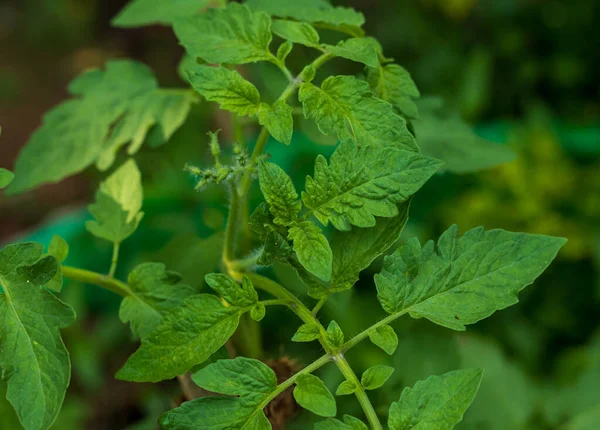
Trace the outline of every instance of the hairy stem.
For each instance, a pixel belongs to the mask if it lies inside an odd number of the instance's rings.
[[[133,294],[128,285],[116,279],[110,277],[106,275],[82,269],[66,266],[62,266],[62,272],[64,277],[71,280],[99,286],[115,293],[123,297],[131,296]]]
[[[117,267],[119,255],[120,243],[114,241],[113,246],[113,251],[112,255],[111,266],[108,275],[111,278],[113,278],[115,274]]]
[[[407,311],[402,311],[397,313],[390,315],[368,328],[363,331],[349,340],[342,346],[341,350],[346,351],[356,345],[369,336],[371,332],[384,325],[386,325],[392,322],[398,318],[404,315]]]
[[[223,251],[223,261],[227,267],[230,261],[234,260],[235,250],[236,229],[240,205],[240,199],[235,189],[235,185],[231,183],[230,198],[230,204],[228,217],[226,227]]]
[[[341,351],[332,358],[340,371],[349,382],[353,384],[356,388],[355,394],[366,416],[369,423],[373,430],[384,430],[371,403],[361,383],[342,353]]]

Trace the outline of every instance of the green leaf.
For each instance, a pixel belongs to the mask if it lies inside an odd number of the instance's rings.
[[[135,268],[128,276],[128,284],[132,293],[122,300],[119,312],[119,317],[123,323],[130,323],[132,332],[135,336],[142,337],[146,336],[159,325],[165,315],[177,307],[182,306],[185,299],[195,293],[194,288],[186,285],[178,284],[179,278],[166,271],[165,265],[161,263],[143,263]]]
[[[343,422],[333,418],[328,418],[327,420],[316,423],[314,427],[315,430],[368,430],[368,426],[358,419],[349,415],[344,415]]]
[[[333,396],[322,381],[316,376],[309,374],[305,374],[298,377],[293,393],[296,402],[302,407],[320,416],[331,417],[335,416],[337,409],[335,400]]]
[[[163,317],[162,321],[150,334],[143,338],[141,346],[129,359],[116,376],[120,379],[137,382],[156,382],[167,379],[171,379],[188,371],[194,366],[202,363],[222,346],[234,333],[238,325],[241,314],[250,309],[241,309],[233,306],[225,307],[215,295],[200,294],[187,298],[182,305]]]
[[[16,194],[45,183],[55,182],[81,171],[95,163],[102,170],[106,170],[113,164],[116,152],[129,142],[128,154],[135,154],[143,143],[150,129],[156,130],[161,142],[166,142],[183,123],[196,96],[188,91],[158,89],[158,84],[150,69],[140,63],[127,60],[115,60],[107,62],[105,71],[93,69],[76,78],[69,87],[70,93],[79,97],[67,101],[55,107],[44,116],[43,125],[36,130],[20,154],[16,164],[14,181],[8,189],[9,193]]]
[[[369,333],[369,338],[373,344],[379,347],[385,352],[389,355],[393,355],[398,345],[398,337],[393,328],[387,325],[383,325],[374,330]]]
[[[407,312],[414,318],[424,317],[437,324],[456,330],[464,330],[466,324],[472,324],[490,315],[497,310],[503,309],[518,302],[517,295],[522,289],[533,282],[553,260],[567,239],[548,236],[494,230],[484,231],[482,227],[472,229],[459,238],[458,229],[456,224],[441,235],[435,250],[432,240],[421,249],[416,237],[409,241],[392,255],[385,258],[382,272],[375,276],[379,302],[387,313]]]
[[[393,367],[382,365],[377,365],[369,368],[364,372],[361,378],[361,383],[365,390],[373,390],[379,388],[385,384],[385,383],[394,371]]]
[[[450,430],[461,421],[464,413],[473,400],[480,384],[483,373],[483,369],[468,369],[449,372],[441,376],[432,376],[423,381],[418,382],[411,388],[407,387],[403,391],[399,401],[392,404],[389,413],[388,425],[391,430],[400,430],[418,428],[437,430]]]
[[[405,151],[394,148],[376,148],[369,146],[359,146],[351,142],[341,143],[331,157],[329,164],[321,154],[316,160],[314,177],[307,177],[306,190],[302,195],[303,202],[325,226],[331,222],[337,230],[349,231],[352,225],[359,227],[376,227],[375,216],[389,218],[401,215],[397,205],[409,199],[441,166],[441,162],[410,151]]]
[[[268,49],[272,38],[270,29],[271,21],[268,15],[263,12],[253,12],[247,6],[236,3],[229,3],[227,7],[222,9],[209,9],[206,13],[177,20],[174,24],[175,34],[190,56],[200,58],[208,63],[217,63],[241,64],[261,61],[271,61],[274,57]]]
[[[260,104],[260,95],[257,89],[253,84],[246,80],[235,70],[231,70],[224,67],[213,67],[205,65],[193,64],[183,71],[188,75],[189,81],[194,89],[207,100],[219,103],[221,109],[227,110],[243,116],[248,115],[255,115],[258,111]]]
[[[472,127],[466,123],[456,114],[438,107],[430,100],[424,100],[419,105],[421,112],[420,118],[413,122],[415,133],[422,152],[426,155],[440,159],[445,162],[444,170],[460,174],[469,173],[492,167],[515,160],[516,154],[508,146],[489,141],[480,137],[474,132]],[[440,130],[445,130],[441,134]]]
[[[344,335],[341,329],[337,323],[332,320],[329,324],[327,328],[326,335],[326,339],[329,344],[335,348],[340,348],[344,343]]]
[[[138,27],[157,24],[171,25],[176,19],[189,16],[200,12],[211,5],[212,0],[190,0],[168,1],[146,0],[133,0],[123,8],[115,18],[111,22],[112,26],[125,28]]]
[[[329,24],[333,26],[348,26],[359,27],[363,25],[365,20],[363,15],[350,8],[338,7],[334,7],[324,0],[304,0],[301,2],[294,0],[248,0],[246,3],[254,10],[260,10],[265,11],[270,15],[285,18],[314,23],[322,23]]]
[[[60,292],[63,285],[62,264],[67,257],[69,251],[69,247],[65,240],[58,235],[54,235],[49,246],[48,250],[48,254],[54,257],[58,263],[56,272],[53,278],[46,284],[46,288],[56,292]]]
[[[374,65],[367,70],[367,80],[373,93],[381,99],[389,102],[405,116],[409,118],[414,119],[418,117],[418,108],[412,99],[420,97],[420,93],[409,73],[402,67],[396,64],[388,64],[384,66]],[[439,135],[439,130],[446,130],[443,128],[437,130]]]
[[[265,305],[261,303],[256,303],[252,308],[250,312],[250,315],[253,320],[257,321],[261,321],[264,317],[266,314],[266,310]]]
[[[317,339],[320,335],[320,328],[315,324],[311,324],[307,323],[301,325],[296,332],[292,338],[292,341],[297,342],[309,342]]]
[[[293,48],[293,43],[288,40],[287,40],[280,44],[280,45],[277,50],[276,56],[279,62],[284,63],[286,59],[291,52]]]
[[[309,23],[283,20],[276,20],[278,19],[272,21],[272,31],[282,38],[295,43],[311,47],[319,46],[319,42],[320,40],[318,32]]]
[[[86,222],[86,227],[93,235],[115,243],[120,243],[132,234],[137,228],[144,214],[141,210],[143,198],[143,193],[141,181],[141,175],[135,162],[131,158],[106,179],[100,186],[96,194],[96,203],[89,206],[89,210],[96,220]]]
[[[357,389],[358,387],[352,382],[346,380],[341,383],[340,384],[337,389],[335,394],[338,396],[347,395],[353,394]]]
[[[294,223],[301,208],[301,203],[291,179],[279,166],[273,163],[263,161],[259,165],[258,172],[260,188],[267,203],[270,211],[273,216],[273,222],[280,225],[288,226]]]
[[[342,141],[353,140],[362,145],[371,145],[381,147],[393,147],[415,151],[419,151],[414,138],[407,128],[405,120],[395,113],[392,105],[373,96],[368,83],[350,76],[333,76],[328,78],[318,87],[310,83],[305,83],[300,86],[299,98],[303,105],[304,115],[307,119],[314,118],[321,132],[328,135],[335,134]]]
[[[289,230],[288,238],[293,241],[293,248],[301,265],[309,272],[322,280],[327,281],[331,278],[332,268],[332,252],[328,241],[319,228],[309,221],[301,221],[293,224]]]
[[[2,189],[6,187],[12,182],[14,178],[14,174],[10,171],[6,169],[2,168],[0,168],[0,189]]]
[[[328,293],[343,291],[349,289],[358,281],[360,272],[368,268],[375,259],[386,252],[399,238],[408,219],[408,213],[410,204],[410,200],[398,206],[399,215],[391,218],[377,218],[375,227],[355,229],[349,232],[336,231],[332,240],[333,265],[331,281]]]
[[[0,325],[0,364],[2,375],[8,386],[6,396],[15,409],[24,428],[28,430],[44,430],[50,427],[55,420],[63,402],[70,379],[70,362],[68,353],[61,339],[59,329],[69,326],[75,320],[75,314],[72,308],[41,287],[53,278],[56,272],[57,264],[53,256],[42,257],[43,245],[35,243],[21,243],[0,248],[0,313],[2,317]]]
[[[256,304],[258,300],[258,295],[251,282],[247,277],[243,277],[242,284],[240,285],[228,276],[220,273],[212,273],[205,276],[206,284],[218,293],[229,303],[237,307],[250,307]]]
[[[364,64],[372,68],[376,68],[379,67],[379,62],[377,53],[370,38],[352,38],[339,42],[336,46],[328,45],[325,46],[325,51],[340,57]]]
[[[279,100],[272,107],[264,103],[260,105],[257,115],[260,125],[265,126],[273,137],[278,141],[288,146],[291,142],[293,131],[293,109],[284,101]]]

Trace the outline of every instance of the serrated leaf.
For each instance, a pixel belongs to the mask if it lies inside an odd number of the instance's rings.
[[[257,264],[265,266],[269,266],[277,262],[288,263],[294,254],[294,250],[285,237],[273,226],[267,225],[266,229],[270,231],[264,239],[264,244],[261,255],[257,261]]]
[[[131,294],[122,300],[119,311],[119,317],[123,323],[130,323],[133,334],[138,337],[144,337],[154,330],[160,323],[165,315],[176,308],[183,305],[184,300],[195,293],[195,289],[186,285],[178,284],[179,279],[173,279],[166,269],[165,265],[161,263],[143,263],[136,267],[128,276],[128,283]]]
[[[337,323],[333,319],[329,324],[327,328],[326,335],[326,339],[329,344],[335,348],[340,348],[344,343],[344,335],[341,329]]]
[[[293,224],[289,229],[288,238],[293,241],[293,248],[296,253],[299,262],[306,270],[320,279],[327,281],[331,278],[332,268],[332,252],[328,241],[319,228],[309,221],[302,221]]]
[[[393,328],[387,325],[383,325],[374,330],[369,333],[369,338],[373,344],[379,347],[385,352],[389,355],[393,355],[398,345],[398,337]]]
[[[211,5],[212,0],[190,0],[168,1],[146,0],[133,0],[124,7],[115,18],[112,19],[111,24],[116,27],[128,28],[135,27],[139,27],[156,24],[170,25],[179,18],[186,17],[200,12]]]
[[[411,388],[407,387],[403,391],[399,401],[392,404],[389,413],[388,425],[391,430],[401,430],[417,428],[425,428],[433,430],[450,430],[462,420],[462,416],[473,400],[480,384],[483,373],[482,369],[468,369],[449,372],[441,376],[432,376],[423,381],[418,382]]]
[[[257,89],[253,84],[246,80],[235,70],[231,70],[224,67],[212,67],[207,65],[191,64],[188,68],[184,70],[188,77],[190,83],[194,89],[207,100],[219,103],[221,109],[231,111],[243,116],[248,115],[255,115],[258,111],[260,104],[260,95]]]
[[[373,66],[367,70],[367,80],[373,93],[381,99],[389,102],[405,116],[409,118],[414,119],[418,117],[418,108],[412,99],[420,97],[420,93],[409,73],[402,67],[396,64],[387,64]]]
[[[369,368],[364,372],[361,378],[361,383],[365,390],[373,390],[379,388],[385,384],[385,383],[394,371],[393,367],[382,365],[377,365]]]
[[[48,248],[48,254],[54,257],[58,263],[56,272],[52,279],[46,283],[46,288],[56,292],[60,292],[62,288],[63,284],[62,264],[67,257],[69,251],[69,247],[65,240],[58,235],[54,235]]]
[[[342,41],[336,45],[325,45],[325,51],[334,55],[367,65],[372,68],[380,67],[377,53],[370,38],[351,38]]]
[[[301,325],[296,332],[292,338],[292,341],[297,342],[309,342],[317,339],[320,335],[320,330],[317,325],[313,324],[306,323]]]
[[[391,104],[373,96],[368,83],[350,76],[333,76],[328,78],[318,87],[310,83],[305,83],[300,86],[299,98],[303,105],[304,116],[308,119],[313,118],[316,122],[321,132],[328,135],[337,135],[338,139],[343,141],[353,140],[362,145],[371,145],[379,147],[394,147],[418,152],[418,147],[412,135],[407,129],[405,120],[394,112],[394,108]]]
[[[210,287],[222,296],[228,303],[241,308],[250,307],[256,304],[258,300],[258,295],[251,282],[247,277],[243,277],[242,284],[239,284],[228,276],[220,273],[213,273],[205,275],[205,280],[209,287]]]
[[[303,374],[296,381],[296,386],[294,389],[293,394],[296,401],[300,406],[320,416],[331,417],[335,416],[337,409],[335,400],[333,396],[322,381],[316,376],[309,374]]]
[[[10,171],[6,169],[2,168],[0,168],[0,189],[2,189],[6,187],[12,182],[14,178],[14,174]]]
[[[316,423],[314,427],[315,430],[368,430],[368,426],[358,419],[349,415],[344,415],[343,422],[333,418],[328,418],[327,420]]]
[[[288,226],[296,220],[301,207],[301,203],[291,179],[279,166],[273,163],[263,161],[259,165],[258,172],[260,188],[270,211],[273,216],[273,222],[280,225]]]
[[[132,234],[137,228],[144,214],[140,211],[143,199],[143,193],[141,181],[141,175],[135,162],[131,158],[106,179],[100,186],[96,194],[96,202],[88,207],[95,220],[86,222],[86,229],[96,236],[115,243],[120,243]]]
[[[241,314],[250,309],[241,309],[233,306],[225,307],[215,295],[199,294],[186,299],[182,305],[163,317],[162,321],[150,334],[143,338],[141,346],[128,360],[116,376],[120,379],[137,382],[156,382],[167,379],[171,379],[188,371],[194,366],[202,363],[222,346],[234,333],[238,325]]]
[[[167,141],[183,123],[196,96],[188,91],[159,89],[157,81],[150,70],[143,64],[128,60],[113,60],[106,63],[106,70],[93,69],[76,78],[69,86],[69,92],[78,98],[69,100],[55,107],[44,116],[43,125],[37,129],[21,152],[16,164],[15,179],[8,189],[9,193],[16,194],[45,183],[55,182],[81,171],[95,163],[102,170],[106,170],[113,164],[116,152],[129,142],[128,153],[133,154],[139,150],[151,128],[156,129],[161,142]]]
[[[271,21],[266,13],[258,11],[253,11],[245,5],[237,3],[229,3],[227,7],[222,9],[210,9],[204,14],[183,18],[174,23],[175,34],[190,56],[200,58],[208,63],[219,63],[240,64],[261,61],[269,61],[273,59],[269,47],[272,37],[270,29]]]
[[[353,394],[357,389],[358,387],[352,382],[346,380],[339,384],[335,394],[338,396],[347,395]]]
[[[433,241],[428,242],[422,249],[416,238],[409,241],[392,255],[385,258],[382,272],[375,276],[379,302],[387,313],[407,312],[414,318],[424,317],[437,324],[456,330],[464,330],[466,326],[487,317],[497,310],[503,309],[518,302],[517,295],[522,289],[533,282],[553,260],[567,239],[548,236],[509,232],[499,229],[486,231],[481,227],[470,230],[459,238],[458,229],[456,224],[441,235],[435,250]]]
[[[338,230],[349,231],[352,225],[359,227],[373,227],[377,224],[375,217],[395,217],[399,215],[398,204],[407,200],[440,168],[441,162],[410,151],[405,151],[394,148],[376,148],[369,146],[359,146],[351,142],[345,142],[340,144],[330,159],[329,165],[323,156],[318,156],[315,162],[315,172],[313,177],[307,177],[305,190],[302,194],[303,202],[324,225],[332,224]]]
[[[279,20],[275,19],[272,23],[272,31],[282,38],[295,43],[311,47],[315,47],[319,45],[320,38],[318,33],[309,23],[284,20]]]
[[[287,145],[291,143],[293,132],[293,109],[284,101],[278,101],[272,106],[268,105],[264,103],[260,105],[257,115],[259,124],[266,127],[271,135],[278,141]]]
[[[8,386],[6,396],[15,409],[24,428],[28,430],[44,430],[50,427],[59,413],[70,379],[70,362],[68,353],[61,339],[59,329],[67,327],[75,320],[75,314],[72,308],[41,287],[55,275],[57,264],[53,256],[42,257],[43,245],[35,243],[20,243],[0,249],[0,356],[0,364],[2,375]]]
[[[335,231],[331,245],[333,254],[332,275],[328,293],[343,291],[349,289],[358,281],[360,272],[368,268],[375,259],[386,252],[399,238],[408,219],[408,213],[410,204],[410,200],[398,206],[398,216],[387,218],[377,218],[375,227],[355,229],[349,232]]]

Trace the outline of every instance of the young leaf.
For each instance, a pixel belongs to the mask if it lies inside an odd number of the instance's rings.
[[[392,105],[373,96],[368,83],[350,76],[333,76],[328,78],[318,87],[309,83],[302,84],[299,93],[299,98],[303,105],[304,115],[307,119],[314,118],[321,132],[328,135],[335,134],[342,141],[353,140],[362,145],[371,145],[381,147],[394,147],[414,151],[419,151],[414,138],[407,128],[405,120],[395,113]]]
[[[293,44],[290,40],[286,40],[278,47],[276,55],[277,58],[280,62],[285,63],[285,61],[288,56],[291,52],[293,48]]]
[[[265,305],[261,303],[256,303],[252,308],[250,312],[250,314],[251,318],[255,321],[261,321],[264,317],[266,314],[266,310]]]
[[[318,326],[314,324],[310,324],[306,323],[307,324],[302,324],[292,338],[292,341],[297,342],[308,342],[312,341],[316,339],[320,336],[320,331]]]
[[[479,387],[483,373],[482,369],[468,369],[449,372],[441,376],[432,376],[423,381],[419,381],[411,388],[405,388],[398,402],[393,403],[390,408],[388,422],[389,430],[403,430],[409,428],[425,428],[433,430],[447,430],[451,429],[462,420],[463,414],[472,402]]]
[[[342,41],[335,46],[329,45],[325,45],[325,51],[340,57],[364,64],[372,68],[376,68],[379,67],[379,62],[377,53],[370,38],[353,38]]]
[[[128,277],[128,284],[132,293],[123,299],[119,311],[119,317],[124,324],[130,322],[133,334],[140,338],[144,337],[154,330],[160,323],[164,315],[183,304],[184,300],[195,293],[195,289],[186,285],[178,284],[179,279],[173,278],[162,263],[142,263],[131,272]]]
[[[341,383],[340,384],[337,389],[335,394],[338,396],[347,395],[353,394],[357,389],[358,387],[352,382],[346,380]]]
[[[68,353],[61,339],[59,329],[67,327],[75,320],[75,314],[72,308],[41,287],[55,276],[57,264],[53,256],[42,257],[43,245],[35,243],[21,243],[0,248],[0,314],[2,318],[0,325],[0,366],[3,370],[2,375],[8,386],[6,396],[15,409],[24,428],[28,430],[44,430],[50,427],[55,420],[63,402],[70,379],[70,362]]]
[[[262,161],[259,166],[258,172],[260,188],[264,197],[268,204],[269,209],[273,217],[273,222],[280,225],[287,226],[291,225],[296,220],[301,207],[301,203],[290,177],[277,165],[273,163]]]
[[[14,178],[14,174],[10,171],[3,168],[0,168],[0,189],[2,189],[6,187],[12,182]]]
[[[343,291],[349,289],[358,281],[360,272],[369,267],[375,259],[386,252],[399,238],[408,219],[408,212],[410,204],[410,200],[398,206],[399,215],[391,218],[377,218],[375,227],[355,229],[349,232],[336,231],[333,236],[332,243],[333,263],[332,276],[328,293]]]
[[[139,27],[156,24],[171,25],[176,19],[189,16],[198,13],[212,4],[211,0],[182,0],[174,2],[170,1],[142,0],[133,0],[127,4],[111,22],[112,26],[126,28]]]
[[[221,109],[227,110],[243,116],[248,115],[255,115],[259,109],[260,101],[260,95],[257,89],[253,84],[246,80],[235,70],[231,70],[224,67],[213,67],[205,65],[193,64],[190,67],[184,70],[188,77],[190,83],[194,89],[207,100],[219,103]]]
[[[46,283],[46,288],[56,292],[60,292],[63,285],[62,264],[67,257],[69,251],[69,247],[65,240],[58,235],[54,235],[48,248],[48,254],[54,257],[58,263],[56,272],[53,278]]]
[[[367,70],[367,80],[374,94],[381,99],[389,102],[404,115],[409,118],[414,119],[418,117],[418,108],[412,99],[420,97],[420,93],[409,73],[403,68],[396,64],[390,64],[383,66],[376,65]]]
[[[142,206],[143,194],[141,182],[141,175],[134,160],[130,159],[118,169],[101,184],[96,194],[96,203],[89,206],[89,210],[96,220],[86,222],[86,227],[93,235],[115,243],[120,243],[132,234],[137,228],[144,214],[140,211]]]
[[[298,377],[293,393],[294,398],[300,406],[320,416],[331,417],[335,416],[337,409],[335,400],[333,396],[322,381],[316,376],[310,374],[306,374]]]
[[[387,380],[391,375],[395,371],[393,367],[382,365],[377,365],[369,368],[364,372],[361,378],[361,383],[365,390],[373,390],[379,388],[384,385]]]
[[[260,105],[257,115],[260,125],[265,126],[273,137],[278,141],[287,145],[291,143],[293,132],[293,123],[292,108],[284,101],[277,101],[272,107],[264,103]]]
[[[399,215],[397,204],[405,201],[418,190],[441,167],[441,162],[410,151],[405,151],[393,148],[376,148],[369,146],[359,146],[351,142],[344,142],[337,147],[328,164],[323,155],[316,158],[314,177],[307,177],[306,190],[302,195],[303,202],[325,226],[331,222],[336,229],[349,232],[352,225],[359,227],[374,227],[376,223],[375,216],[384,217],[395,217]]]
[[[329,344],[335,348],[339,348],[343,345],[344,341],[344,335],[341,329],[337,323],[332,320],[329,324],[327,328],[326,335],[326,339]]]
[[[194,366],[202,363],[223,345],[234,333],[238,325],[241,314],[249,309],[241,309],[233,306],[225,307],[215,295],[200,294],[187,298],[182,305],[163,317],[161,323],[148,335],[143,338],[141,346],[128,360],[116,376],[120,379],[137,382],[156,382],[174,377],[185,373]]]
[[[222,9],[209,9],[206,13],[180,19],[174,23],[175,34],[190,56],[194,58],[198,57],[208,63],[218,63],[241,64],[260,61],[269,61],[274,57],[268,49],[272,38],[270,29],[271,21],[268,15],[263,12],[254,12],[245,5],[237,3],[229,3],[227,7]]]
[[[205,280],[208,285],[225,299],[229,303],[237,307],[250,307],[256,304],[258,300],[258,295],[251,282],[247,277],[243,277],[242,284],[240,285],[228,276],[220,273],[212,273],[205,276]]]
[[[322,280],[327,281],[330,279],[332,271],[332,252],[329,243],[319,228],[309,221],[295,222],[289,229],[288,238],[293,241],[293,248],[301,265],[309,272]]]
[[[369,338],[373,344],[379,347],[385,352],[389,355],[393,355],[398,345],[398,337],[393,328],[387,325],[383,325],[374,330],[369,333]]]
[[[484,231],[482,227],[470,230],[459,238],[458,229],[456,224],[441,235],[435,250],[431,241],[421,248],[416,238],[409,241],[392,255],[385,258],[382,272],[375,276],[379,302],[387,313],[407,312],[414,318],[424,317],[437,324],[456,330],[464,330],[466,324],[471,324],[489,316],[496,311],[517,303],[517,294],[525,287],[533,282],[553,260],[567,239],[548,236],[494,230]]]
[[[368,430],[368,426],[358,419],[349,415],[344,415],[343,422],[333,418],[328,418],[327,420],[316,423],[313,430]]]
[[[70,93],[79,98],[69,100],[54,108],[44,116],[43,124],[33,135],[20,154],[16,164],[15,180],[7,190],[14,195],[47,182],[55,182],[81,171],[95,163],[102,170],[106,170],[113,164],[116,152],[130,141],[128,153],[133,154],[139,150],[149,130],[156,125],[160,142],[167,141],[186,119],[191,105],[196,97],[194,93],[159,89],[157,81],[150,70],[143,64],[127,60],[114,60],[107,63],[105,71],[95,69],[87,72],[75,79],[69,87]]]
[[[291,42],[311,47],[318,46],[320,38],[318,32],[309,23],[283,20],[276,20],[278,19],[272,21],[272,31],[279,36]]]

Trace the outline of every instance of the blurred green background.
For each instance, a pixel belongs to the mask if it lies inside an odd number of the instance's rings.
[[[453,139],[475,143],[482,138],[513,149],[517,159],[485,170],[465,173],[451,168],[431,180],[415,199],[403,239],[416,236],[423,240],[434,238],[454,222],[463,230],[476,226],[564,236],[570,239],[551,268],[520,296],[519,304],[469,328],[468,333],[455,333],[424,322],[405,319],[396,324],[401,346],[392,358],[368,344],[352,350],[348,358],[358,370],[387,361],[397,368],[391,383],[374,393],[374,403],[385,407],[398,398],[403,387],[427,376],[462,367],[486,367],[482,388],[458,429],[538,429],[589,430],[600,428],[600,82],[597,75],[600,68],[600,6],[597,0],[341,0],[334,3],[352,6],[366,14],[366,31],[380,40],[386,53],[409,71],[424,96],[440,96],[450,117],[423,117],[420,122],[436,140]],[[110,21],[127,2],[123,0],[0,0],[0,166],[11,168],[18,153],[49,108],[67,98],[66,85],[81,72],[116,57],[136,58],[152,67],[163,86],[184,86],[176,71],[183,52],[169,28],[156,26],[127,30],[110,27]],[[183,274],[185,282],[201,288],[204,274],[218,269],[218,258],[206,251],[220,246],[227,201],[225,191],[213,186],[199,193],[193,191],[193,182],[182,170],[186,162],[201,164],[208,158],[206,131],[222,128],[222,141],[230,143],[233,138],[228,117],[205,103],[196,106],[190,118],[167,146],[142,151],[137,157],[144,176],[146,216],[139,231],[123,245],[118,276],[123,277],[139,261],[162,261]],[[173,381],[155,385],[136,385],[114,380],[113,375],[137,345],[117,318],[118,298],[93,287],[71,284],[64,289],[64,299],[76,308],[79,321],[63,333],[73,361],[73,379],[63,411],[54,429],[154,429],[157,415],[181,401],[180,387]],[[76,177],[17,197],[0,196],[0,243],[29,238],[48,244],[53,234],[61,234],[72,245],[68,264],[102,272],[109,266],[110,247],[85,233],[86,207],[101,176],[93,170]],[[372,277],[381,262],[364,272],[356,288],[329,301],[322,312],[324,320],[337,319],[349,338],[383,315],[376,301]],[[289,343],[297,322],[284,311],[270,312],[261,324],[265,358],[290,371],[317,356],[319,349]],[[301,187],[317,153],[331,154],[332,142],[301,121],[290,148],[271,142],[267,150]],[[247,74],[265,94],[279,90],[277,71],[265,66],[248,66]],[[279,412],[288,428],[308,429],[312,416],[297,415],[293,408]],[[306,291],[294,273],[283,266],[268,271],[302,295]],[[3,395],[0,399],[0,429],[21,428]],[[326,73],[361,73],[358,65],[333,61]],[[348,397],[339,398],[340,411],[359,415],[358,404]],[[342,377],[327,367],[322,376],[334,388]],[[460,168],[469,151],[452,159]],[[426,104],[419,104],[423,116],[427,111]],[[458,123],[457,114],[470,126]],[[254,189],[255,204],[261,199]]]

